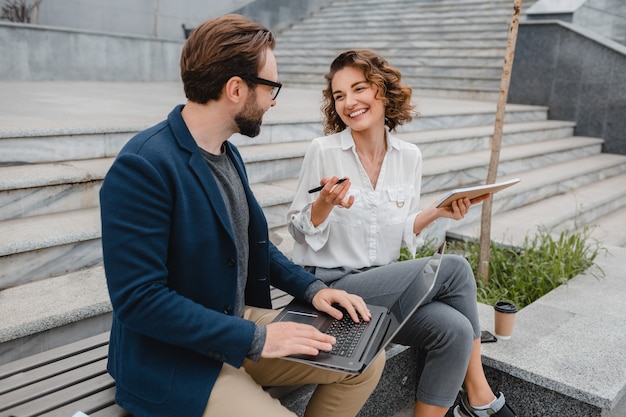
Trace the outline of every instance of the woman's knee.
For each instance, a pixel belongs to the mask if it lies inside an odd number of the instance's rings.
[[[449,358],[455,358],[459,360],[469,359],[474,343],[474,333],[471,324],[466,320],[458,320],[446,323],[440,327],[440,332],[434,336],[433,341],[425,350],[431,352],[437,352],[438,356]]]
[[[476,282],[472,268],[468,261],[464,257],[457,255],[445,255],[445,257],[442,261],[442,267],[446,269],[447,275],[454,278],[454,285],[460,290],[475,293],[476,291]]]
[[[399,334],[395,338],[393,342],[411,346],[416,346],[427,351],[436,350],[447,349],[451,346],[458,345],[473,345],[474,333],[471,321],[458,310],[448,304],[438,301],[434,301],[420,307],[407,323],[403,327]]]
[[[450,330],[451,336],[455,342],[470,346],[473,346],[474,338],[474,332],[473,327],[470,321],[464,316],[457,316],[457,319],[449,322],[446,328]]]

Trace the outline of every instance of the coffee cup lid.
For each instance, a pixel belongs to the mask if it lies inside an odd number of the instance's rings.
[[[499,312],[506,313],[516,313],[518,310],[517,306],[513,303],[505,301],[499,301],[498,300],[494,306],[494,309]]]

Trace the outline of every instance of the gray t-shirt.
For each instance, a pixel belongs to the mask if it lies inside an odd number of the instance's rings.
[[[248,231],[249,225],[249,208],[248,203],[241,179],[231,159],[224,153],[216,155],[200,149],[202,154],[215,178],[225,203],[232,225],[238,255],[237,259],[238,265],[237,292],[234,315],[243,317],[245,302],[245,289],[247,281],[248,271],[249,249]],[[265,342],[266,331],[264,326],[256,326],[254,337],[247,356],[254,360],[258,360]]]

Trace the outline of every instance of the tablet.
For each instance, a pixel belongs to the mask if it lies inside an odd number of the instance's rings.
[[[507,181],[463,188],[455,189],[447,193],[439,202],[435,207],[446,207],[451,205],[453,201],[467,196],[470,200],[481,196],[488,193],[493,193],[509,187],[521,181],[517,178],[516,178]]]

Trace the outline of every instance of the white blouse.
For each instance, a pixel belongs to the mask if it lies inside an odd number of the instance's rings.
[[[300,265],[333,268],[342,266],[356,268],[385,265],[398,259],[401,246],[406,246],[413,254],[422,240],[413,233],[413,222],[417,214],[420,195],[422,170],[422,157],[418,147],[387,134],[388,146],[375,190],[358,157],[351,132],[348,128],[340,133],[314,139],[306,152],[295,197],[288,214],[288,228],[295,241],[293,260]],[[317,193],[309,194],[307,190],[319,185],[320,178],[332,176],[342,177],[348,176],[352,183],[348,195],[355,195],[354,204],[348,209],[335,206],[326,220],[315,228],[311,221],[311,203],[318,197]]]

